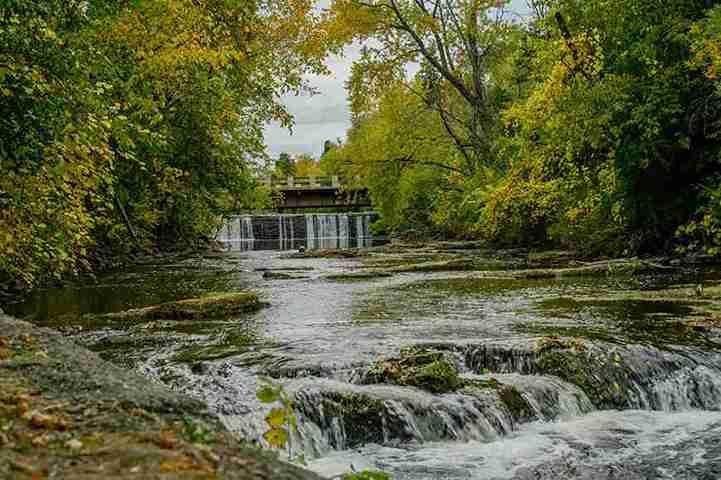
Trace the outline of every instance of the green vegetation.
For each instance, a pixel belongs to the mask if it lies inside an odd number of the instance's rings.
[[[456,366],[446,359],[442,352],[432,351],[424,349],[413,348],[402,351],[399,358],[380,360],[369,368],[364,377],[364,383],[387,383],[405,386],[413,386],[434,393],[445,393],[457,390],[462,384]]]
[[[276,404],[264,418],[269,429],[263,434],[263,438],[270,447],[280,449],[287,447],[288,455],[288,460],[295,460],[301,463],[306,463],[301,453],[299,457],[294,458],[292,447],[292,432],[297,431],[297,419],[293,407],[293,403],[286,393],[282,385],[276,385],[269,379],[262,379],[256,394],[257,399],[264,404]]]
[[[292,120],[278,100],[282,94],[304,90],[303,74],[324,72],[325,36],[317,26],[321,19],[310,7],[311,1],[285,0],[166,0],[65,2],[58,0],[7,0],[0,5],[0,250],[0,289],[21,289],[114,263],[118,257],[163,248],[193,246],[213,236],[223,214],[236,209],[267,205],[271,196],[254,180],[252,158],[264,157],[262,125],[274,119],[289,127]]]
[[[109,314],[98,316],[101,317],[115,319],[151,320],[155,319],[176,320],[216,318],[224,318],[261,309],[265,304],[260,301],[256,293],[252,292],[237,292],[233,293],[216,293],[196,298],[182,300]]]
[[[247,352],[250,346],[259,340],[254,332],[246,330],[241,330],[234,332],[226,332],[218,342],[211,344],[205,344],[182,349],[173,356],[173,361],[195,365],[200,362],[217,360],[238,355]]]
[[[359,282],[384,278],[388,278],[393,276],[391,272],[377,271],[366,271],[364,272],[358,272],[343,274],[333,274],[322,277],[327,280],[337,282]]]
[[[388,474],[381,472],[377,471],[363,470],[364,471],[346,474],[341,477],[341,480],[391,480],[391,478]]]
[[[497,1],[432,2],[428,0],[333,0],[334,27],[348,40],[373,39],[354,69],[349,86],[354,121],[346,143],[330,150],[320,162],[326,172],[360,177],[382,215],[384,229],[408,235],[435,234],[480,238],[496,245],[552,245],[589,255],[635,253],[676,249],[685,252],[721,253],[721,154],[721,53],[721,8],[712,2],[678,0],[656,3],[643,0],[592,2],[577,0],[534,0],[531,14],[524,23],[510,22]],[[404,65],[420,63],[418,72],[409,77]]]

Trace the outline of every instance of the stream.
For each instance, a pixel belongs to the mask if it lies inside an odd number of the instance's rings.
[[[523,479],[721,479],[721,336],[715,328],[695,326],[687,320],[707,317],[698,308],[714,308],[709,302],[659,300],[653,292],[690,283],[684,276],[645,275],[562,278],[515,278],[498,268],[463,271],[398,272],[376,278],[331,277],[432,259],[467,258],[488,253],[439,248],[396,250],[384,247],[369,247],[370,256],[351,258],[292,258],[284,251],[255,251],[251,248],[146,265],[100,278],[97,284],[39,291],[23,302],[9,306],[8,313],[56,328],[115,363],[140,371],[152,380],[206,401],[238,437],[255,442],[262,436],[268,407],[255,399],[260,377],[271,377],[294,399],[298,428],[291,444],[313,470],[329,477],[353,470],[382,470],[398,480]],[[196,321],[163,320],[96,323],[84,313],[102,314],[215,292],[256,290],[268,307],[237,318]],[[467,384],[501,384],[503,388],[467,388],[435,394],[417,387],[363,381],[363,371],[380,359],[394,358],[407,347],[431,349],[449,359]],[[292,278],[273,278],[267,272],[282,272]],[[518,394],[514,404],[503,395]]]

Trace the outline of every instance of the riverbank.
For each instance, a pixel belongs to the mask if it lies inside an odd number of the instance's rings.
[[[120,368],[66,339],[54,331],[0,314],[0,478],[121,478],[150,479],[221,478],[251,480],[313,480],[321,478],[312,473],[280,461],[271,453],[252,446],[240,444],[207,410],[206,405],[176,393],[134,372]]]

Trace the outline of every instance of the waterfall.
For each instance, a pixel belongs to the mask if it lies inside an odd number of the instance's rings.
[[[352,385],[326,379],[303,379],[295,384],[294,404],[301,421],[296,444],[303,445],[308,456],[313,457],[331,449],[340,450],[357,447],[368,443],[391,444],[396,442],[477,441],[485,442],[494,440],[517,429],[519,424],[534,420],[547,421],[562,418],[572,418],[594,410],[593,404],[580,388],[552,377],[510,375],[494,375],[502,383],[518,388],[529,411],[521,416],[495,389],[468,390],[463,392],[437,396],[415,389],[384,385]]]
[[[287,250],[295,248],[294,244],[295,242],[295,237],[293,217],[286,215],[278,215],[279,231],[279,250]]]
[[[356,216],[356,240],[358,248],[369,246],[372,242],[372,237],[370,233],[369,222],[370,224],[370,216]]]
[[[349,237],[350,231],[349,222],[349,218],[347,214],[337,214],[338,236],[338,248],[345,249],[349,248]]]
[[[363,213],[332,213],[253,215],[243,215],[232,217],[219,229],[216,240],[230,250],[291,250],[303,245],[308,249],[339,249],[368,247],[374,243],[369,226],[372,219],[377,215],[373,211]]]
[[[250,216],[241,216],[240,235],[241,241],[242,242],[241,250],[252,250],[254,242],[254,236],[252,220]]]

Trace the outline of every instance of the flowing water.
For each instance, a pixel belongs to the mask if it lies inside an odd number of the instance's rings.
[[[372,246],[373,238],[370,232],[370,224],[376,215],[372,212],[360,213],[332,213],[268,215],[242,215],[231,218],[219,231],[216,239],[230,250],[289,250],[301,247],[309,249],[331,249]]]
[[[335,248],[365,246],[371,242],[366,215],[314,215],[305,216],[237,217],[217,237],[232,247],[230,252],[143,267],[103,278],[97,285],[41,291],[9,311],[60,329],[111,360],[139,370],[153,380],[203,399],[241,439],[259,440],[265,429],[264,418],[270,408],[255,399],[260,377],[271,376],[294,400],[299,426],[291,441],[295,453],[302,453],[311,468],[327,476],[368,468],[386,471],[396,479],[721,479],[721,341],[716,331],[678,323],[695,315],[695,302],[668,302],[642,299],[608,300],[632,292],[648,292],[681,279],[648,277],[618,278],[515,279],[489,272],[398,273],[390,276],[339,281],[337,275],[361,271],[367,259],[291,258],[282,252],[254,251],[272,229],[279,247]],[[223,320],[99,324],[80,314],[109,312],[217,291],[232,291],[249,288],[258,291],[270,306],[254,314]],[[418,345],[441,353],[456,366],[467,385],[495,385],[491,388],[464,388],[447,393],[432,393],[414,387],[363,382],[363,371],[376,360],[397,356],[401,348]],[[398,256],[387,250],[370,258],[393,264]],[[267,271],[293,274],[291,278],[275,280],[262,276]],[[415,252],[407,258],[419,258],[439,252]]]

